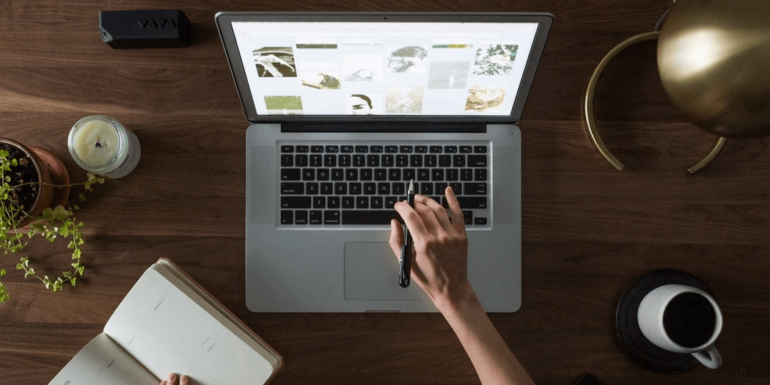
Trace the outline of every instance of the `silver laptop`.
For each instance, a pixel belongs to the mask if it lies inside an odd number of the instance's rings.
[[[222,12],[215,18],[244,110],[250,123],[246,136],[246,299],[249,310],[257,312],[433,312],[437,310],[415,282],[406,289],[398,285],[398,260],[389,247],[390,220],[397,216],[392,204],[406,198],[406,185],[414,179],[417,191],[446,205],[442,191],[451,185],[458,194],[465,220],[469,240],[468,277],[487,312],[516,312],[521,306],[521,135],[517,126],[554,18],[548,14],[452,14],[260,13]]]

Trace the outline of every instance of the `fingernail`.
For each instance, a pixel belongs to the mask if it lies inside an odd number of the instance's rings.
[[[177,374],[170,374],[169,377],[169,381],[173,381],[172,382],[177,380],[176,375]]]
[[[182,375],[181,378],[181,385],[184,385],[189,384],[189,379],[186,375]]]

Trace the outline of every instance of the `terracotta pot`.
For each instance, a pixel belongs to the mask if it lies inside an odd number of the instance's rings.
[[[62,161],[49,152],[45,150],[35,147],[27,146],[13,140],[5,138],[0,138],[0,143],[6,143],[18,148],[26,154],[32,160],[38,175],[38,181],[45,183],[41,186],[36,200],[29,212],[31,216],[40,216],[46,208],[53,208],[60,204],[64,205],[69,197],[70,187],[69,185],[70,181],[68,173]],[[19,223],[18,227],[23,227],[31,222],[31,218],[26,218]],[[55,188],[51,185],[66,185],[66,187],[59,187]]]

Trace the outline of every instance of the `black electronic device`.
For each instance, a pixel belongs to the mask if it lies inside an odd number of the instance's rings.
[[[99,24],[102,40],[115,49],[158,48],[178,48],[189,47],[191,38],[190,27],[190,21],[181,10],[127,10],[123,11],[99,11]]]

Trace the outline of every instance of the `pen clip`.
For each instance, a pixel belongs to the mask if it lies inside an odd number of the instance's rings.
[[[411,267],[411,254],[411,245],[403,245],[401,251],[401,255],[399,265],[399,285],[404,288],[408,287],[410,283],[410,279],[407,271],[409,271]]]

